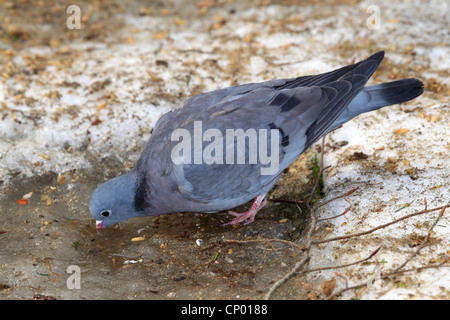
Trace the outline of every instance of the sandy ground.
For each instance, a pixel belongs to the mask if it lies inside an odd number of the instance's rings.
[[[318,244],[323,240],[363,232],[419,211],[443,206],[450,200],[449,77],[450,58],[449,5],[446,1],[370,1],[252,1],[212,0],[159,2],[118,0],[81,2],[47,1],[0,1],[0,299],[259,299],[300,261],[305,253],[291,244],[305,245],[306,231],[311,222],[304,204],[271,202],[250,226],[220,227],[231,218],[224,213],[212,215],[176,214],[131,220],[98,233],[88,211],[89,194],[102,182],[133,168],[158,118],[188,96],[230,85],[325,72],[363,58],[379,50],[386,50],[386,58],[370,83],[416,76],[425,83],[425,92],[419,99],[358,117],[327,136],[324,157],[324,195],[315,197],[315,205],[359,188],[353,193],[318,208],[308,264],[273,293],[275,299],[450,299],[450,222],[448,213],[436,210],[408,218],[364,235]],[[292,165],[271,194],[272,198],[306,201],[312,187],[318,144]],[[66,7],[76,4],[81,9],[80,29],[68,29]],[[72,288],[70,265],[78,269],[80,289]],[[368,28],[367,21],[379,9],[379,29]],[[366,261],[347,266],[368,257],[379,247],[377,254]],[[358,288],[331,296],[352,285]],[[225,239],[241,240],[246,243],[226,243]]]

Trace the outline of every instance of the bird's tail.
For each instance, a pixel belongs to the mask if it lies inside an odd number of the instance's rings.
[[[423,83],[416,79],[403,79],[401,80],[365,87],[352,101],[331,127],[336,128],[360,114],[378,109],[382,107],[409,101],[419,96],[423,93]]]

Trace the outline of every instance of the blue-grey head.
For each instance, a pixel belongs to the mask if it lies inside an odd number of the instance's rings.
[[[122,222],[133,217],[142,216],[143,212],[136,208],[136,189],[138,188],[137,183],[136,173],[132,171],[128,173],[109,180],[97,187],[91,196],[89,206],[90,213],[96,221],[96,229],[102,229],[116,223]]]

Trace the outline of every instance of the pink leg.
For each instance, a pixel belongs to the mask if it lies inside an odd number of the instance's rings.
[[[237,224],[247,219],[249,220],[243,225],[245,225],[249,224],[253,222],[258,211],[264,207],[267,203],[267,199],[265,199],[265,193],[264,195],[260,195],[256,197],[249,211],[241,213],[240,213],[233,211],[229,211],[228,213],[233,216],[238,217],[237,218],[227,223],[223,224],[224,226],[227,225],[232,225]]]

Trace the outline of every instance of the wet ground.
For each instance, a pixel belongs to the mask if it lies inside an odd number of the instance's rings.
[[[292,269],[303,254],[287,243],[269,242],[226,243],[226,239],[244,240],[279,239],[302,244],[309,221],[303,203],[271,202],[249,226],[221,227],[230,217],[223,213],[213,215],[188,213],[135,219],[98,232],[88,210],[89,195],[101,182],[132,169],[159,116],[191,95],[229,85],[323,72],[359,60],[376,51],[386,49],[386,58],[374,77],[374,83],[415,76],[425,82],[425,94],[414,101],[360,117],[329,135],[325,149],[324,198],[315,197],[319,203],[359,187],[356,192],[321,208],[317,217],[328,218],[340,214],[351,204],[351,210],[343,216],[318,223],[313,235],[315,240],[361,232],[421,209],[442,206],[449,201],[449,63],[448,4],[436,0],[425,8],[416,2],[380,2],[381,30],[370,30],[366,26],[368,2],[346,1],[306,2],[299,6],[295,1],[209,1],[191,2],[101,1],[81,2],[81,29],[68,30],[66,7],[75,3],[13,1],[0,3],[0,153],[0,299],[262,299],[272,285]],[[380,270],[385,273],[394,270],[420,246],[439,211],[409,219],[366,236],[312,246],[309,269],[341,265],[362,259],[381,246],[377,258],[351,267],[313,272],[293,278],[275,292],[274,299],[322,299],[330,293],[326,286],[336,281],[334,292],[346,286],[372,280]],[[450,256],[448,211],[431,231],[430,242],[408,266],[416,269],[337,296],[343,299],[412,299],[416,298],[449,299],[450,282],[448,263],[436,268]],[[306,201],[317,169],[316,146],[291,166],[271,194],[271,198]],[[77,266],[80,271],[80,289],[70,289],[68,267]]]
[[[197,299],[217,299],[258,298],[262,297],[269,283],[276,279],[274,274],[288,271],[295,259],[291,253],[285,255],[289,245],[250,244],[244,245],[224,243],[225,239],[252,239],[256,237],[287,239],[298,239],[303,228],[304,218],[296,207],[289,204],[279,203],[264,211],[252,227],[226,227],[220,226],[232,218],[224,214],[207,214],[197,215],[192,213],[176,214],[132,220],[104,230],[96,231],[94,223],[87,215],[88,200],[98,181],[105,178],[97,173],[109,170],[105,168],[89,171],[74,183],[78,173],[67,173],[64,183],[58,183],[58,175],[52,174],[26,179],[10,189],[5,201],[12,204],[23,190],[33,190],[33,195],[25,206],[16,203],[3,211],[10,219],[1,226],[8,232],[2,235],[2,282],[10,287],[2,292],[8,298],[32,298],[48,296],[60,299],[105,299],[160,299],[164,298]],[[81,268],[81,290],[68,290],[66,282],[70,275],[66,271],[72,264]],[[109,171],[112,176],[121,169]],[[46,204],[49,199],[52,205]]]

